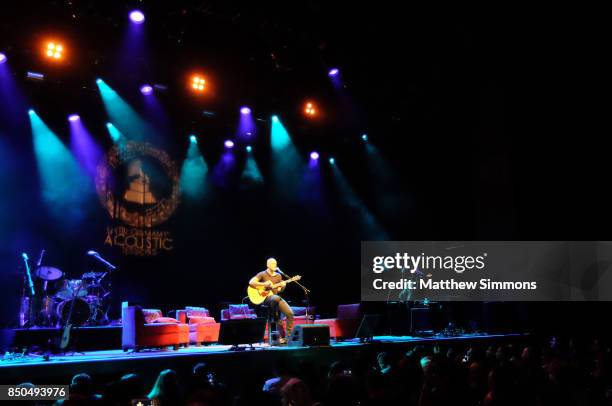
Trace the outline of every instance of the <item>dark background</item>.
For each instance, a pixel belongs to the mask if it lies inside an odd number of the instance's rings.
[[[4,324],[12,322],[19,290],[20,253],[26,250],[34,261],[40,249],[47,249],[46,263],[61,268],[73,279],[94,266],[84,254],[93,248],[121,267],[114,277],[115,297],[166,310],[185,305],[203,305],[216,309],[221,301],[240,302],[249,277],[263,268],[267,256],[276,256],[285,272],[302,275],[321,313],[331,313],[337,303],[359,301],[359,241],[373,237],[362,226],[362,212],[347,202],[335,186],[329,168],[324,169],[325,201],[319,206],[284,194],[271,184],[269,122],[260,122],[254,152],[266,182],[262,187],[246,190],[235,183],[214,187],[207,202],[183,202],[170,222],[162,226],[175,235],[175,251],[152,258],[126,257],[102,245],[108,216],[92,192],[80,221],[53,220],[42,201],[26,110],[31,107],[68,143],[67,115],[76,111],[103,147],[111,146],[104,125],[107,119],[94,79],[99,76],[153,123],[162,136],[156,140],[181,164],[191,132],[200,135],[200,147],[211,169],[220,157],[223,140],[235,133],[240,105],[249,105],[258,118],[278,114],[305,158],[311,149],[335,156],[350,185],[393,240],[555,240],[608,239],[610,222],[606,191],[607,155],[599,140],[603,132],[596,130],[587,42],[593,34],[590,24],[578,14],[556,9],[526,10],[486,9],[435,10],[386,2],[362,5],[354,2],[245,2],[175,1],[164,4],[73,0],[6,2],[0,17],[0,51],[6,53],[21,97],[3,101],[0,111],[0,277]],[[123,52],[128,25],[127,14],[135,6],[145,11],[146,47],[126,59]],[[63,67],[50,67],[39,56],[39,41],[51,33],[66,39],[73,54]],[[157,94],[168,121],[146,115],[138,88],[144,82],[166,84],[169,91]],[[382,174],[371,168],[359,136],[365,131],[393,171],[393,183],[380,183]],[[184,82],[191,69],[200,67],[207,73],[214,87],[208,96],[197,100],[186,91]],[[300,114],[306,98],[315,99],[325,114],[310,122]],[[332,66],[340,67],[345,85],[341,95],[334,91],[325,73]],[[24,81],[26,70],[45,72],[42,84]],[[299,291],[292,289],[287,295],[299,300]],[[550,314],[541,306],[531,314]],[[204,117],[203,110],[216,112],[213,118]],[[581,313],[584,307],[567,305],[573,311]]]

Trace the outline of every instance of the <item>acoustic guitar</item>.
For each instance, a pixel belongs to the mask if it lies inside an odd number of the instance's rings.
[[[64,328],[60,342],[59,348],[63,351],[65,351],[69,344],[71,339],[70,335],[72,327],[73,327],[71,319],[75,303],[78,296],[79,291],[82,287],[79,283],[78,287],[74,293],[71,301],[69,310]]]
[[[249,299],[253,304],[258,305],[264,302],[265,299],[269,296],[275,294],[280,287],[282,283],[276,283],[278,284],[273,284],[269,287],[263,286],[259,286],[255,288],[248,285],[247,292]],[[294,282],[300,280],[301,276],[298,275],[284,281],[282,282],[289,283]]]

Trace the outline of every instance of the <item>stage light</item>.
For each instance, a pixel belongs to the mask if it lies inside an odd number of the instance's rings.
[[[52,41],[47,43],[44,52],[47,58],[58,61],[62,59],[64,54],[64,47],[62,44],[55,42]]]
[[[154,90],[164,92],[168,90],[168,86],[161,84],[153,84],[153,88]]]
[[[246,151],[249,153],[253,152],[252,151],[252,146],[248,145],[247,147],[246,145]]]
[[[333,67],[329,69],[327,73],[330,81],[332,85],[338,92],[339,89],[340,91],[343,86],[342,80],[341,78],[340,71],[337,67]]]
[[[142,11],[138,10],[134,10],[129,13],[129,17],[132,22],[136,24],[141,24],[144,22],[145,18],[144,14]]]
[[[145,84],[140,87],[140,90],[141,94],[145,95],[149,95],[153,93],[153,87],[149,85]]]
[[[239,139],[243,141],[249,142],[256,130],[256,123],[254,117],[253,117],[251,108],[247,106],[242,106],[240,109],[240,114],[236,133]]]
[[[140,116],[128,102],[124,100],[121,96],[102,79],[97,79],[97,84],[104,107],[106,111],[107,115],[110,120],[118,130],[126,134],[131,134],[132,139],[139,140],[156,137],[156,131],[151,123]]]
[[[37,81],[43,81],[44,79],[44,74],[36,72],[32,72],[28,71],[26,75],[26,77],[28,80]]]
[[[182,193],[186,198],[198,200],[204,197],[208,189],[207,180],[208,166],[205,161],[197,144],[197,137],[194,135],[189,135],[190,142],[187,148],[187,153],[182,165],[180,176],[180,185]]]
[[[310,159],[313,160],[318,160],[320,156],[318,152],[314,151],[310,153]]]
[[[88,130],[78,114],[71,114],[68,116],[70,137],[70,150],[75,159],[90,177],[96,177],[98,163],[104,154],[94,137]]]
[[[363,134],[362,133],[361,138],[364,142],[367,142],[368,140],[368,136],[367,134]]]
[[[230,140],[226,140],[224,143],[225,147],[229,149],[233,148],[234,146],[234,142]]]
[[[120,144],[125,141],[125,137],[124,139],[123,134],[110,122],[106,124],[106,126],[110,136],[114,143],[119,144]]]
[[[359,233],[364,240],[380,240],[382,241],[390,239],[387,233],[376,218],[370,211],[368,207],[361,199],[354,189],[351,186],[342,171],[341,167],[337,165],[334,158],[330,156],[329,161],[332,184],[336,194],[342,204],[350,206],[351,210],[354,214],[354,218],[357,222]]]
[[[34,151],[40,183],[40,189],[43,202],[50,211],[51,215],[62,221],[64,226],[75,225],[85,219],[83,208],[86,204],[88,193],[75,193],[75,191],[88,191],[90,181],[70,151],[61,140],[33,110],[29,116]]]
[[[255,187],[262,184],[264,182],[263,177],[259,168],[252,153],[251,154],[252,149],[250,145],[247,148],[247,152],[248,154],[245,163],[243,171],[241,175],[241,186],[245,188]]]
[[[283,191],[283,195],[289,199],[297,193],[303,175],[304,165],[304,158],[300,153],[294,144],[288,130],[283,124],[281,119],[275,115],[270,126],[270,143],[272,159],[271,172],[274,185]]]
[[[308,116],[312,116],[311,117],[316,115],[317,111],[313,102],[306,102],[304,109],[304,113]]]
[[[0,52],[0,64],[2,64],[6,62],[7,58],[5,54]]]
[[[205,78],[204,78],[200,75],[193,75],[191,78],[191,89],[195,92],[201,93],[205,90],[206,82]]]
[[[35,114],[35,111],[33,109],[29,109],[28,112],[29,115],[31,115]]]

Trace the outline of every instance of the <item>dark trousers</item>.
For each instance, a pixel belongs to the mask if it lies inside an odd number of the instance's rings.
[[[294,316],[293,312],[291,308],[286,301],[277,295],[271,295],[265,299],[264,304],[270,307],[270,311],[275,314],[279,311],[283,313],[286,318],[286,332],[285,336],[290,337],[294,324]]]

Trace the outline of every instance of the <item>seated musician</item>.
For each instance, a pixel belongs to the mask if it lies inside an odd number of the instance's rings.
[[[274,289],[273,294],[267,297],[263,303],[270,307],[270,309],[275,315],[279,309],[286,316],[286,337],[290,337],[293,328],[294,320],[294,315],[292,309],[284,299],[277,294],[285,290],[286,282],[283,281],[281,274],[276,271],[278,267],[276,259],[272,258],[269,258],[266,263],[267,267],[266,270],[260,272],[249,281],[249,285],[254,288],[263,286],[266,287],[270,287],[275,284],[281,284],[278,288]],[[286,343],[286,339],[284,337],[279,340],[282,344]]]

